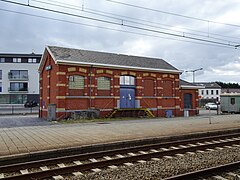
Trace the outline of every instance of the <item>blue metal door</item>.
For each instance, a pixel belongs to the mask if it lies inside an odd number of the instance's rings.
[[[135,89],[129,88],[120,88],[120,108],[135,108]]]

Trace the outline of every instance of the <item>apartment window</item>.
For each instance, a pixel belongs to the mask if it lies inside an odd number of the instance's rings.
[[[204,90],[200,91],[202,92],[202,95],[204,95]]]
[[[97,89],[100,90],[110,90],[110,78],[106,77],[98,77],[97,80]]]
[[[218,89],[217,91],[216,89],[216,95],[220,94],[219,93]]]
[[[215,94],[214,93],[213,89],[212,91],[211,89],[211,95]]]
[[[2,70],[0,70],[0,80],[2,80]]]
[[[9,79],[13,79],[17,80],[21,79],[22,80],[27,80],[28,78],[28,71],[26,70],[10,70],[9,77]]]
[[[15,83],[10,83],[10,91],[28,91],[28,83],[23,83],[13,82]]]
[[[0,92],[2,92],[2,82],[0,82]]]
[[[0,62],[5,62],[5,58],[0,58]]]
[[[208,90],[206,90],[206,95],[208,95]]]
[[[21,63],[21,58],[13,58],[13,62],[17,63]]]
[[[135,78],[132,76],[121,76],[120,79],[120,85],[135,85]]]
[[[28,63],[36,63],[37,61],[37,59],[35,58],[28,58]]]
[[[75,75],[71,75],[73,76],[69,76],[69,89],[84,89],[84,78],[83,76]]]

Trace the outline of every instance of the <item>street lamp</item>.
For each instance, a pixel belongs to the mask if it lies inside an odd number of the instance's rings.
[[[198,71],[203,70],[203,68],[197,68],[199,69],[189,70],[184,72],[192,72],[193,74],[193,83],[195,83],[195,72]]]

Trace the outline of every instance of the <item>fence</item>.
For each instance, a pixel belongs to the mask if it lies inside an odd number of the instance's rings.
[[[1,105],[0,108],[0,115],[7,115],[22,114],[35,114],[39,113],[39,109],[38,105],[37,107],[27,107],[25,108],[24,106],[16,105],[5,105],[7,106]]]

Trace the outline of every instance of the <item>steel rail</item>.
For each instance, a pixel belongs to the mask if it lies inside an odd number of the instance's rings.
[[[19,179],[17,180],[26,179],[37,179],[51,177],[51,176],[68,174],[70,173],[79,171],[82,172],[90,170],[96,168],[101,168],[106,167],[112,165],[120,165],[127,162],[135,162],[139,160],[147,160],[156,157],[161,158],[164,156],[172,156],[176,154],[182,154],[188,152],[193,152],[198,150],[202,150],[224,146],[226,146],[236,144],[240,144],[240,140],[232,140],[234,141],[221,142],[213,144],[206,144],[193,147],[188,147],[180,149],[174,149],[167,151],[153,152],[146,154],[142,154],[134,156],[128,156],[126,157],[107,160],[103,160],[95,162],[92,162],[84,164],[70,166],[56,169],[51,169],[49,170],[20,175],[9,177],[3,178],[6,179]]]
[[[235,162],[227,164],[214,167],[203,169],[196,171],[187,173],[174,176],[163,179],[166,180],[183,180],[190,179],[192,180],[201,178],[205,178],[210,176],[214,174],[219,174],[225,172],[234,170],[239,169],[240,165],[240,161],[236,161],[238,162]]]

